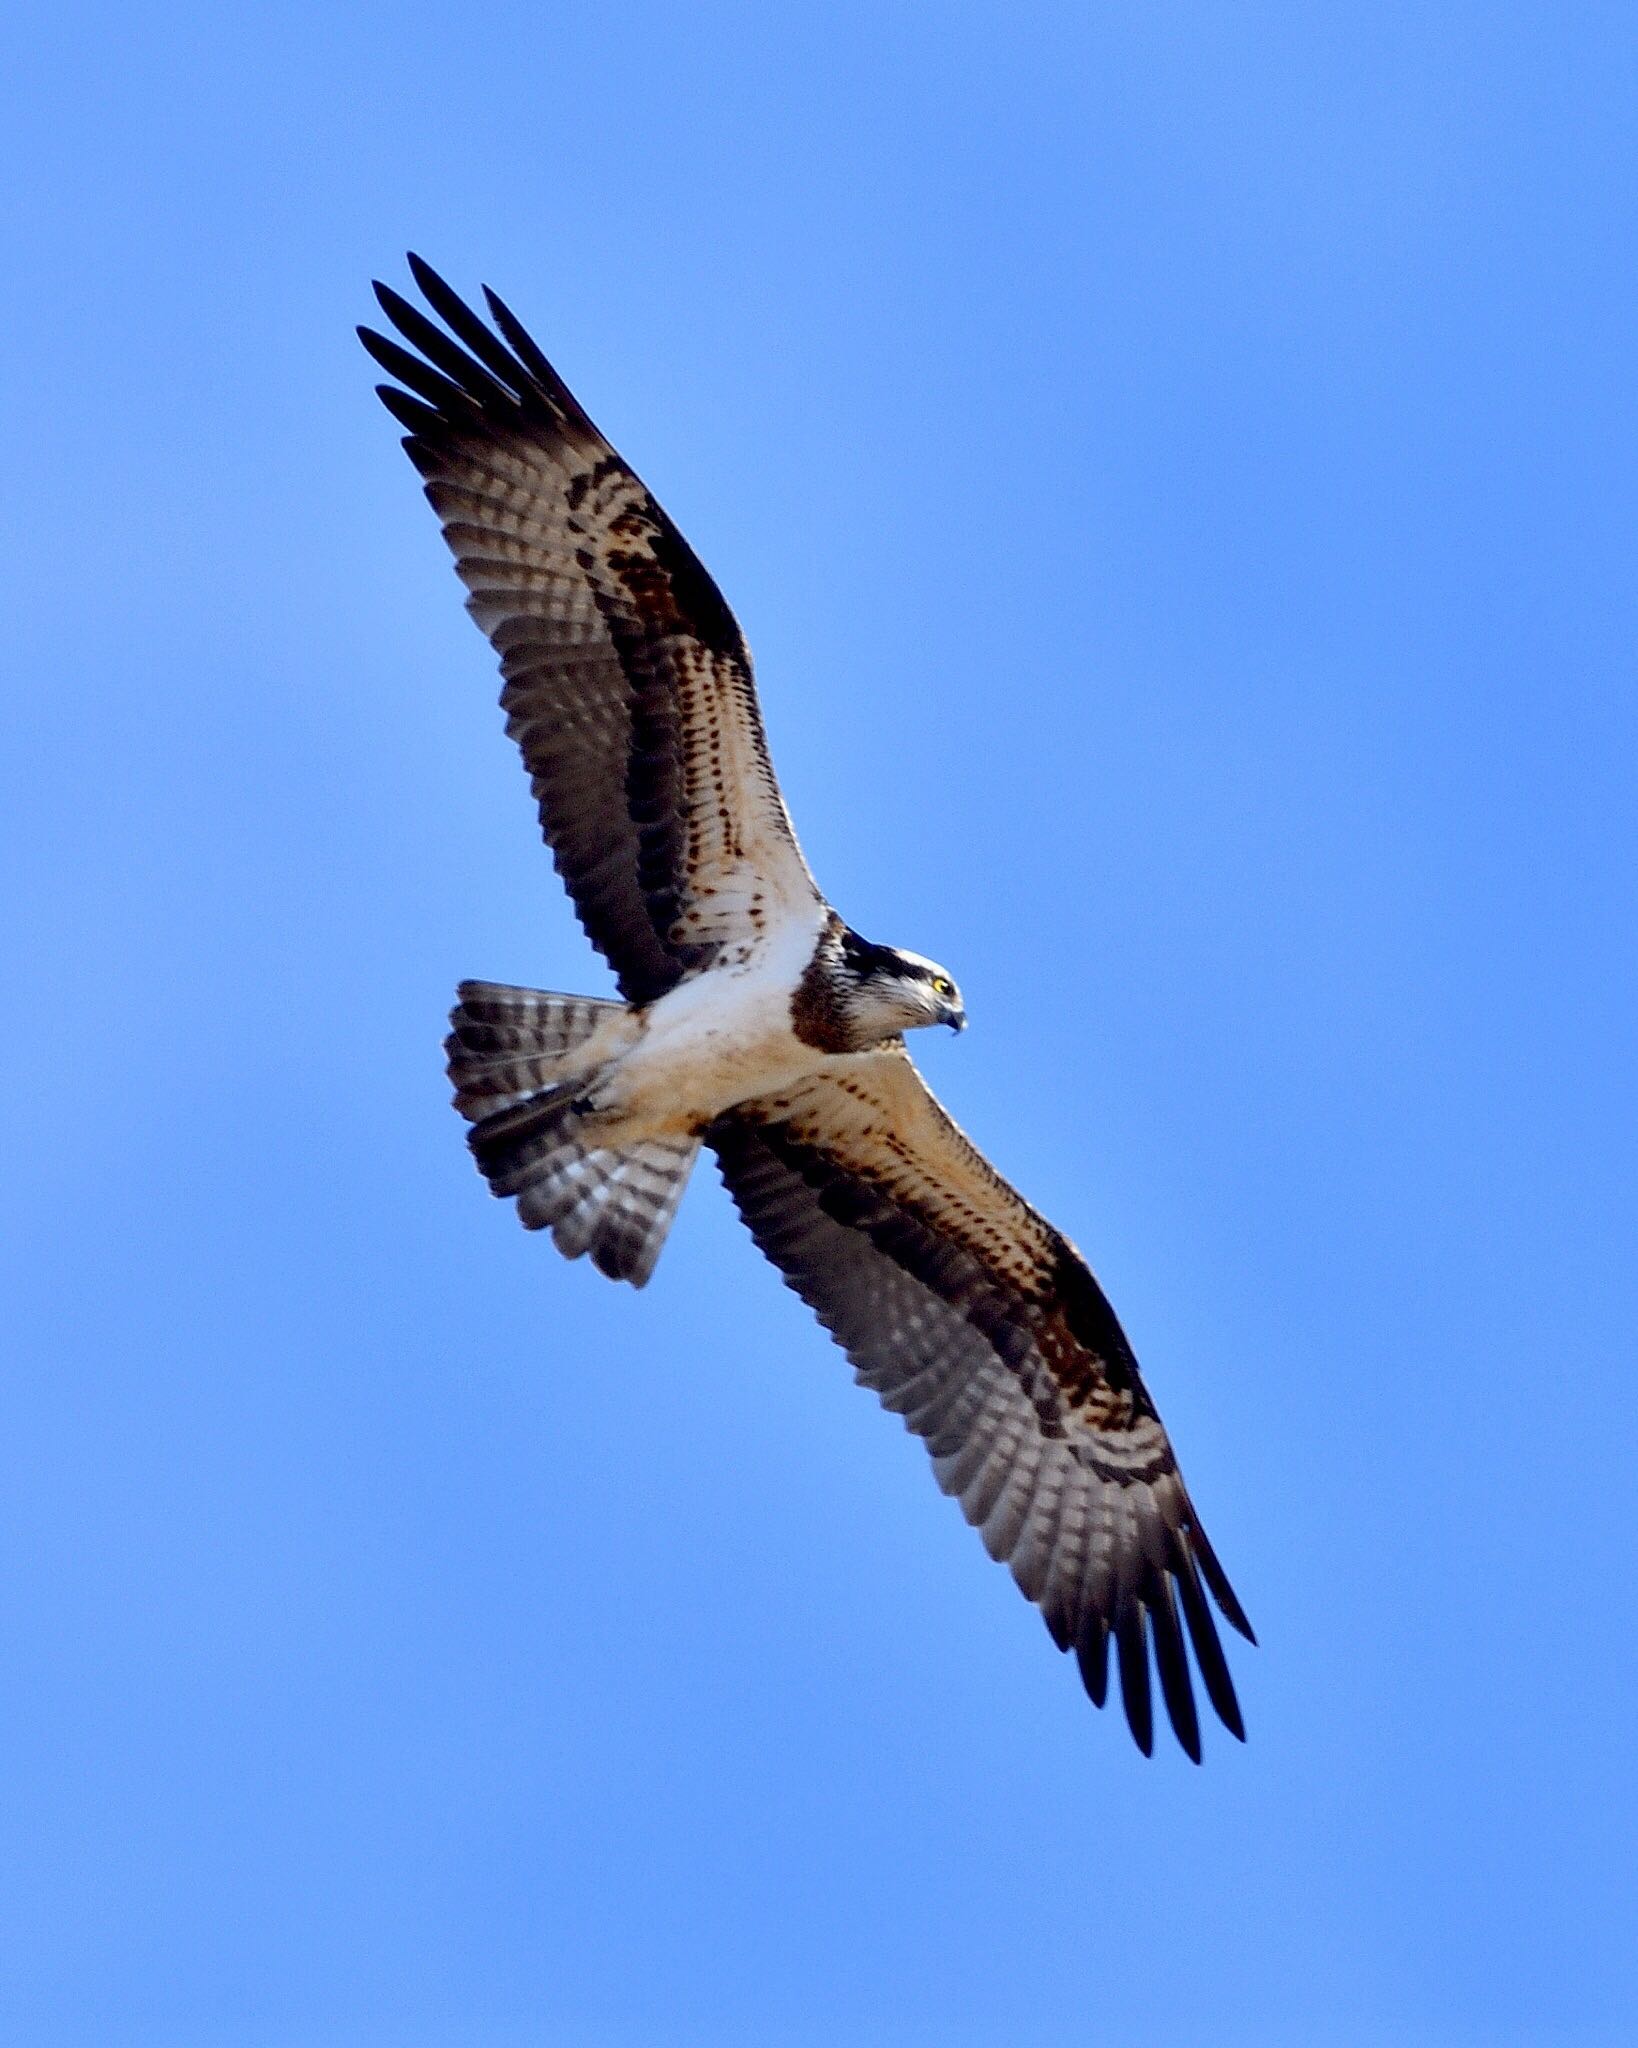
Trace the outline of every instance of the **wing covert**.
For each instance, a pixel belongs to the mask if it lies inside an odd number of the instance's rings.
[[[399,385],[377,387],[396,418],[469,593],[468,607],[500,656],[508,730],[524,754],[545,836],[587,933],[609,960],[628,1000],[650,1002],[683,977],[821,901],[796,841],[769,759],[746,643],[720,591],[661,507],[603,437],[504,303],[488,293],[493,329],[420,259],[409,259],[416,282],[443,326],[380,284],[377,299],[406,344],[360,328],[366,348]]]

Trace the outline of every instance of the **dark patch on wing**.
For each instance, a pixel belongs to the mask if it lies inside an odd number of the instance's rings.
[[[708,648],[734,662],[748,660],[738,624],[718,588],[671,522],[663,517],[648,544],[662,584],[672,600],[677,618]]]
[[[1132,1394],[1142,1405],[1143,1412],[1154,1413],[1139,1377],[1135,1357],[1111,1304],[1081,1256],[1067,1242],[1063,1244],[1054,1283],[1067,1331],[1088,1359],[1086,1374],[1096,1373],[1115,1392]],[[1073,1407],[1085,1397],[1086,1380],[1077,1379],[1064,1382],[1064,1395]]]

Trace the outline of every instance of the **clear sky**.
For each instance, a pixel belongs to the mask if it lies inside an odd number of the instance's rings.
[[[1635,147],[1638,16],[1618,5],[543,5],[95,8],[14,10],[5,37],[0,613],[7,650],[0,838],[11,921],[0,1462],[0,2034],[32,2048],[738,2048],[1614,2044],[1638,2039],[1634,1589]],[[351,331],[407,247],[507,296],[713,567],[755,646],[777,763],[820,880],[858,928],[950,963],[973,1028],[924,1048],[933,1083],[1006,1172],[1083,1245],[1119,1307],[1263,1647],[1235,1655],[1251,1742],[1143,1761],[1073,1671],[701,1173],[651,1289],[636,1297],[526,1236],[473,1174],[440,1072],[444,1011],[463,974],[605,991],[545,857],[494,704],[495,678]]]

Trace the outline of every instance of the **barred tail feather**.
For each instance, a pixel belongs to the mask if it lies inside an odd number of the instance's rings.
[[[550,1227],[558,1249],[570,1259],[589,1253],[594,1265],[610,1278],[627,1280],[640,1288],[651,1276],[701,1146],[696,1137],[645,1141],[619,1151],[569,1144],[518,1197],[519,1218],[530,1228]]]
[[[595,1266],[609,1277],[641,1286],[650,1278],[701,1146],[697,1137],[648,1140],[617,1150],[601,1148],[577,1133],[571,1085],[479,1121],[469,1134],[469,1144],[495,1195],[515,1197],[520,1220],[530,1229],[549,1228],[560,1251],[570,1259],[589,1253]]]
[[[578,1064],[569,1057],[586,1048],[604,1021],[624,1012],[624,1004],[476,981],[461,983],[445,1048],[457,1109],[473,1120],[525,1101],[567,1079],[565,1069]]]

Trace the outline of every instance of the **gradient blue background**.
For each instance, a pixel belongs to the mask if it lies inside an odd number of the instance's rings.
[[[1635,19],[1629,6],[1399,5],[366,7],[26,8],[5,33],[2,585],[8,1063],[0,1451],[0,2031],[17,2043],[279,2048],[661,2044],[1613,2044],[1636,2039],[1633,1206]],[[1144,1763],[1071,1669],[702,1175],[645,1296],[565,1265],[482,1193],[446,1102],[438,1039],[460,975],[606,989],[550,871],[494,707],[495,679],[350,330],[406,245],[508,296],[699,547],[748,626],[785,786],[819,876],[860,928],[946,958],[966,985],[973,1030],[924,1048],[933,1082],[1005,1169],[1085,1246],[1122,1311],[1264,1647],[1236,1658],[1252,1742]]]

